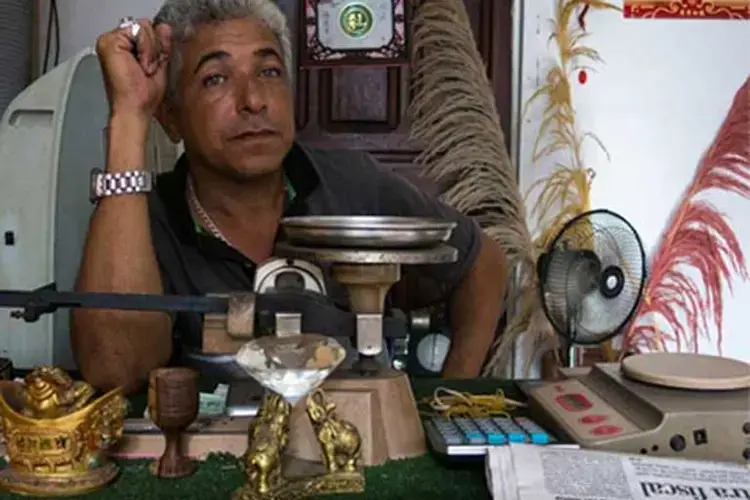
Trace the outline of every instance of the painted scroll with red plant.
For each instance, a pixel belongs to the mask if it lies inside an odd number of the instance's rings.
[[[675,18],[696,19],[750,19],[750,0],[625,0],[623,11],[626,18],[677,19]]]
[[[689,350],[697,353],[700,338],[710,339],[712,331],[716,332],[715,342],[721,354],[724,287],[731,289],[732,278],[748,279],[748,271],[741,245],[726,218],[705,197],[709,191],[720,191],[750,199],[750,77],[735,96],[728,114],[713,143],[705,154],[686,193],[673,216],[651,264],[650,275],[644,291],[644,296],[633,321],[625,333],[622,352],[634,352],[664,350]]]

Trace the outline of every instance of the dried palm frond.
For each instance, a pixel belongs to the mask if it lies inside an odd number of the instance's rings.
[[[427,0],[419,3],[413,23],[413,45],[412,82],[414,94],[410,105],[411,137],[424,147],[416,162],[424,166],[425,174],[448,189],[444,192],[444,200],[462,213],[472,215],[487,234],[502,247],[517,278],[510,286],[508,304],[511,309],[519,307],[520,311],[509,314],[511,320],[494,352],[485,374],[502,374],[516,337],[525,331],[534,312],[541,311],[537,293],[526,293],[534,284],[535,248],[527,226],[524,202],[518,185],[515,166],[511,162],[497,111],[494,93],[487,76],[484,62],[478,50],[463,0]]]
[[[711,327],[715,327],[717,350],[721,353],[723,308],[723,288],[726,284],[730,289],[733,276],[748,279],[748,271],[741,245],[725,216],[704,199],[708,191],[719,190],[750,198],[750,77],[735,96],[727,117],[720,128],[714,141],[700,162],[693,179],[673,216],[651,264],[650,278],[645,288],[644,297],[624,338],[623,352],[645,350],[666,350],[672,346],[678,350],[685,348],[697,352],[700,338],[710,339]]]
[[[556,61],[547,73],[544,85],[533,93],[524,106],[523,115],[527,114],[531,107],[539,100],[544,100],[541,121],[532,149],[532,163],[538,163],[542,158],[557,157],[551,173],[535,181],[529,188],[526,195],[527,199],[536,198],[532,206],[531,214],[536,223],[535,245],[542,251],[548,247],[570,219],[591,209],[590,202],[590,193],[594,172],[585,163],[582,152],[585,141],[592,140],[609,156],[607,150],[595,134],[579,131],[572,95],[571,77],[577,72],[588,70],[590,65],[603,62],[597,51],[582,43],[588,35],[585,30],[584,17],[590,9],[621,10],[616,6],[605,1],[589,0],[556,0],[555,17],[551,21],[550,41],[555,43],[557,54]],[[557,335],[552,335],[551,342],[545,342],[551,349],[557,349]],[[609,356],[609,346],[605,346],[605,350]]]
[[[571,91],[571,77],[575,72],[587,69],[589,64],[603,62],[596,50],[582,43],[588,35],[582,26],[583,20],[575,15],[579,9],[598,9],[621,10],[616,6],[605,1],[587,0],[557,0],[550,41],[554,41],[558,52],[556,62],[547,73],[545,85],[533,93],[526,103],[524,113],[539,99],[546,100],[541,121],[532,150],[532,162],[536,163],[543,158],[562,154],[565,160],[557,161],[551,174],[538,180],[528,189],[527,198],[537,197],[530,214],[536,219],[538,229],[537,244],[544,249],[558,233],[564,224],[573,217],[590,209],[590,193],[593,171],[586,165],[582,156],[583,145],[588,140],[592,140],[608,155],[607,150],[595,134],[579,131]]]
[[[590,210],[590,189],[594,174],[593,170],[580,168],[570,168],[558,163],[551,174],[535,181],[528,190],[532,193],[538,192],[534,208],[534,213],[539,221],[547,222],[546,226],[535,239],[540,250],[548,248],[554,238],[559,234],[564,224],[574,217]]]

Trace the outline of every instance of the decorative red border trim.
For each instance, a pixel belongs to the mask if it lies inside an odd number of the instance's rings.
[[[632,1],[626,0],[623,11],[626,18],[675,19],[715,19],[738,20],[750,20],[750,0],[743,5],[736,2],[701,0],[681,0],[642,2],[637,0]]]

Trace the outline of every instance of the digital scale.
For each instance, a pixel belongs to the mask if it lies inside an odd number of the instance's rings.
[[[532,418],[563,439],[569,439],[584,448],[659,456],[750,463],[750,364],[722,357],[675,353],[655,353],[631,356],[618,363],[597,364],[588,370],[573,369],[566,372],[567,379],[555,382],[531,382],[519,384],[528,397]]]

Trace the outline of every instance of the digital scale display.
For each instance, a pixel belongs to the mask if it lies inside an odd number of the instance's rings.
[[[593,408],[591,403],[582,393],[568,393],[557,397],[556,400],[557,404],[562,407],[565,411],[576,412],[584,411]]]

